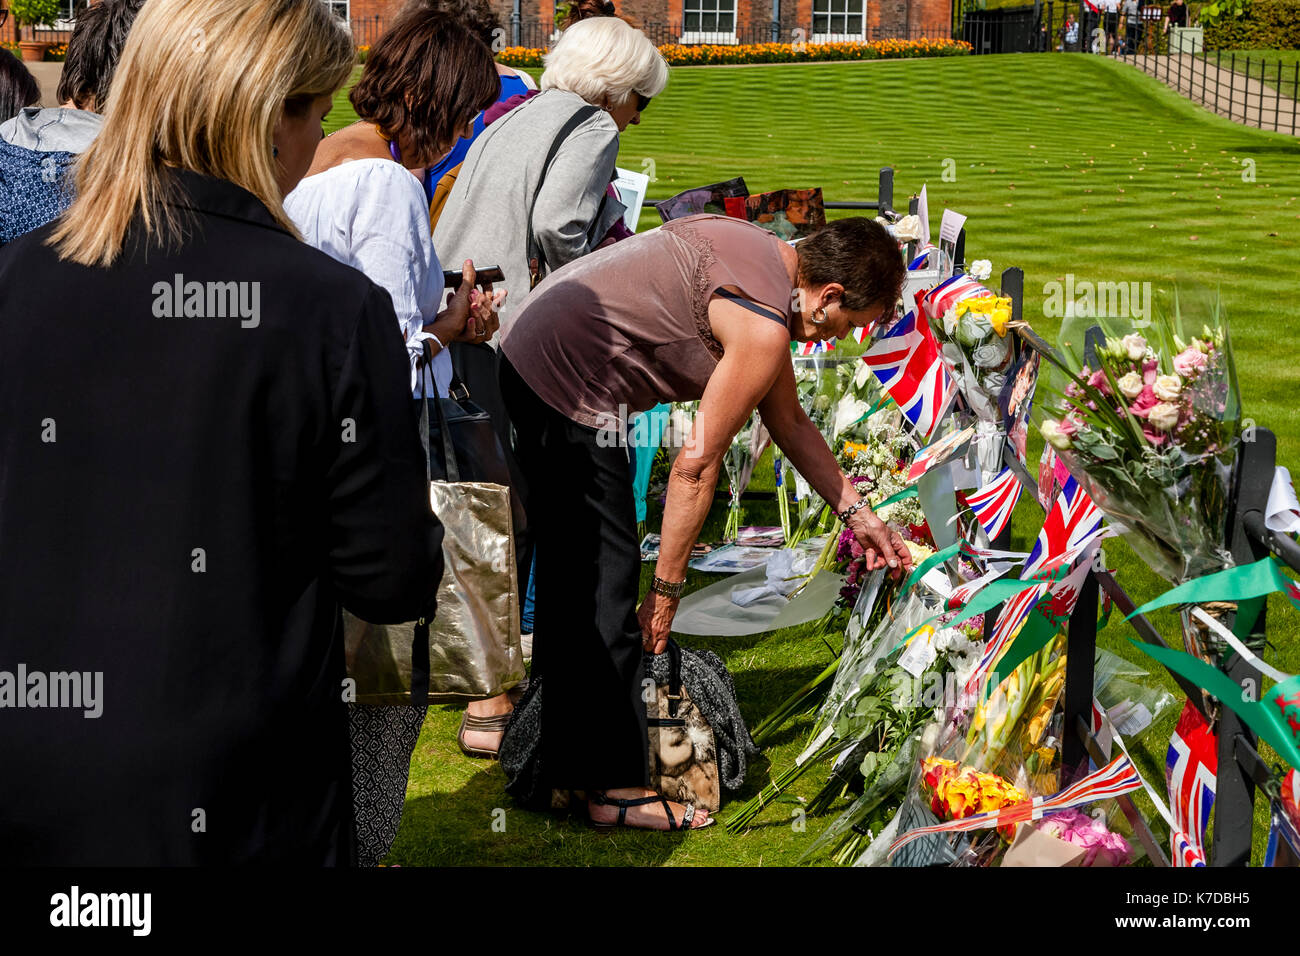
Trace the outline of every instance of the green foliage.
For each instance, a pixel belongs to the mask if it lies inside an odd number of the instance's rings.
[[[1204,47],[1208,50],[1224,50],[1265,47],[1272,49],[1300,49],[1300,0],[1218,0],[1200,9],[1200,22],[1205,28]],[[1231,14],[1241,3],[1245,3],[1244,13]],[[1210,14],[1216,7],[1218,16]]]
[[[1199,21],[1201,25],[1208,28],[1215,25],[1240,19],[1247,15],[1250,8],[1250,0],[1212,0],[1200,8],[1199,15]]]
[[[32,26],[53,26],[60,16],[60,5],[59,0],[10,0],[9,5],[11,15],[22,24]]]

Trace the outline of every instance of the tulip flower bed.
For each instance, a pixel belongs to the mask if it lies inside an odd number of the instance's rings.
[[[967,41],[946,39],[929,39],[907,40],[892,39],[866,42],[733,44],[729,45],[692,45],[666,44],[659,48],[670,66],[736,65],[770,63],[853,61],[907,58],[965,56],[971,52],[971,45]],[[498,61],[508,66],[524,68],[541,67],[543,50],[510,46],[497,55]]]

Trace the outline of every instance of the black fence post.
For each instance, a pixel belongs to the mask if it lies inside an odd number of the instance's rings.
[[[882,214],[894,211],[893,201],[894,181],[894,170],[890,167],[884,167],[879,170],[878,191],[878,212]]]
[[[1098,602],[1098,582],[1091,570],[1084,579],[1068,624],[1066,672],[1064,690],[1064,730],[1062,742],[1062,759],[1061,786],[1067,786],[1087,774],[1088,768],[1088,753],[1085,741],[1075,730],[1081,720],[1090,725],[1094,692],[1094,674],[1096,647]]]
[[[1250,862],[1254,807],[1254,784],[1250,772],[1237,761],[1237,738],[1241,737],[1253,748],[1255,741],[1253,733],[1228,707],[1220,706],[1220,716],[1216,724],[1218,763],[1214,816],[1212,863],[1215,867],[1247,866]],[[1246,532],[1251,513],[1263,516],[1276,464],[1276,436],[1266,429],[1255,429],[1254,441],[1242,441],[1238,465],[1236,496],[1227,531],[1229,549],[1237,565],[1252,563],[1268,554],[1268,547]],[[1259,674],[1237,654],[1233,656],[1225,672],[1247,695],[1253,687],[1252,699],[1259,699]],[[1265,612],[1262,608],[1247,643],[1262,643],[1265,627]]]

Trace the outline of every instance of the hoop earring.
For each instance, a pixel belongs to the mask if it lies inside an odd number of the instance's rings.
[[[811,321],[814,325],[819,326],[824,325],[827,320],[827,312],[824,306],[813,311]],[[818,313],[821,313],[821,319],[817,317]]]

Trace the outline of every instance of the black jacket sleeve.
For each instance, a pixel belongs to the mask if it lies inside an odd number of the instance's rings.
[[[388,294],[376,286],[370,290],[343,364],[333,402],[338,452],[328,474],[331,537],[329,555],[333,584],[342,604],[359,617],[377,624],[396,623],[433,615],[437,589],[443,570],[441,546],[443,531],[430,506],[426,458],[420,439],[417,404],[411,395],[409,361]]]

